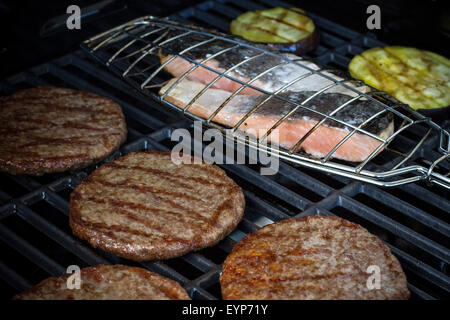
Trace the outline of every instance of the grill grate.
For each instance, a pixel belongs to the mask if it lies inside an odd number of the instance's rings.
[[[269,223],[290,217],[317,214],[339,216],[360,224],[386,242],[400,261],[406,273],[413,299],[431,299],[448,297],[450,286],[448,263],[450,259],[449,242],[450,201],[448,191],[422,182],[388,189],[381,189],[372,185],[291,165],[281,162],[279,173],[274,176],[260,176],[258,165],[225,165],[221,167],[243,188],[247,203],[244,218],[235,231],[216,246],[165,261],[138,263],[116,257],[94,248],[72,235],[68,222],[68,201],[70,193],[80,179],[88,175],[96,166],[71,173],[52,174],[39,177],[0,175],[0,245],[3,253],[0,264],[0,281],[2,288],[2,298],[6,299],[49,276],[63,274],[68,265],[76,264],[82,267],[102,263],[119,263],[142,266],[180,282],[194,299],[220,299],[219,279],[221,264],[236,242],[246,234],[252,232]],[[48,84],[90,91],[112,98],[122,106],[129,129],[128,139],[121,149],[105,161],[109,161],[129,152],[149,149],[168,150],[173,146],[170,136],[173,129],[182,127],[192,131],[190,123],[165,107],[134,90],[91,61],[82,51],[77,52],[21,73],[1,83],[2,94],[8,94],[17,89]],[[322,32],[321,44],[310,56],[328,65],[335,65],[345,69],[351,55],[371,46],[381,44],[369,36],[361,35],[312,15]],[[219,29],[229,22],[222,17],[231,18],[244,11],[278,5],[278,2],[266,1],[252,2],[239,0],[233,1],[207,2],[179,13],[175,17]],[[217,18],[220,11],[222,19]]]

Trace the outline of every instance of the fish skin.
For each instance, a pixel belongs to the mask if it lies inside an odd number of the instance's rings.
[[[327,155],[340,140],[350,133],[351,129],[336,122],[331,123],[327,120],[304,141],[300,148],[317,158],[322,158]],[[294,107],[272,98],[242,123],[238,129],[254,135],[259,138],[271,128],[279,119]],[[319,117],[312,112],[299,109],[278,126],[279,145],[288,148],[292,147],[319,121]],[[353,162],[360,162],[366,159],[382,142],[362,133],[356,133],[335,151],[332,157]],[[211,120],[230,127],[235,126],[244,115],[260,102],[264,100],[264,95],[237,95]],[[225,90],[209,88],[186,111],[205,119],[211,116],[216,109],[232,94]],[[206,85],[195,81],[184,79],[173,87],[163,99],[183,109]],[[343,110],[336,114],[336,118],[344,120],[352,116],[351,107],[356,115],[360,113],[358,117],[352,117],[359,120],[353,124],[358,125],[377,112],[378,105],[371,105],[367,100],[365,107],[360,104],[355,107],[349,104],[349,111]],[[374,120],[362,128],[385,139],[393,133],[393,122],[389,115],[379,121]],[[344,95],[336,94],[330,94],[324,98],[313,98],[307,105],[319,111],[327,112],[326,99],[346,99]],[[301,93],[285,92],[284,96],[294,100],[311,94],[311,92]],[[160,91],[161,96],[176,82],[176,78],[168,82]],[[271,141],[272,133],[267,138]],[[371,109],[372,113],[365,111]]]
[[[281,65],[267,73],[251,84],[254,86],[271,93],[276,91],[300,76],[306,76],[286,89],[290,91],[317,91],[338,81],[342,81],[346,78],[333,71],[320,71],[330,79],[317,74],[306,75],[312,70],[317,71],[321,68],[314,63],[289,53],[279,53],[270,47],[260,44],[252,44],[252,46],[277,54],[278,55],[263,55],[243,64],[227,74],[241,81],[246,82],[263,72],[277,65]],[[205,65],[220,72],[224,72],[247,58],[254,57],[261,53],[256,49],[245,47],[238,47],[223,53],[203,63]],[[162,64],[175,54],[195,44],[211,38],[201,34],[190,34],[183,37],[181,41],[170,41],[159,50],[158,55]],[[200,62],[225,49],[231,48],[236,44],[219,39],[217,39],[209,43],[194,48],[183,54],[186,58]],[[179,78],[195,64],[182,58],[177,57],[164,66],[164,70]],[[188,75],[188,79],[201,82],[207,84],[217,77],[216,73],[200,66]],[[230,79],[222,78],[214,84],[214,88],[223,89],[229,91],[234,91],[243,85]],[[326,92],[333,92],[356,96],[355,92],[343,86],[330,87]],[[368,92],[371,90],[367,85],[354,81],[345,83],[354,89],[364,92]],[[246,87],[240,94],[257,94],[262,92]],[[282,57],[295,61],[296,63],[282,64],[287,62]],[[228,36],[229,38],[238,40],[246,44],[248,42]],[[175,31],[173,35],[177,35],[181,31]]]

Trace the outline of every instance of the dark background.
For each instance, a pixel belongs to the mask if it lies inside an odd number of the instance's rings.
[[[50,19],[56,16],[64,15],[68,6],[72,4],[77,4],[82,8],[100,2],[99,0],[19,1],[10,1],[0,0],[0,32],[1,36],[0,53],[0,74],[2,78],[63,55],[78,48],[81,41],[97,33],[134,18],[149,14],[160,16],[164,16],[204,1],[198,0],[128,0],[117,0],[109,8],[106,14],[97,14],[89,17],[81,22],[81,30],[67,30],[65,26],[58,31],[48,35],[40,35],[41,27]],[[376,4],[381,8],[381,29],[374,32],[381,41],[390,44],[412,46],[433,51],[448,57],[450,56],[449,40],[450,30],[450,1],[427,0],[417,1],[391,1],[357,0],[336,1],[324,0],[302,1],[284,0],[287,2],[359,32],[364,33],[369,32],[366,26],[366,21],[369,16],[366,12],[367,5]]]

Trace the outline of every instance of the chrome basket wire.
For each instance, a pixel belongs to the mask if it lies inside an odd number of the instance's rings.
[[[400,185],[421,180],[427,180],[450,190],[449,172],[436,173],[436,168],[443,162],[449,161],[450,134],[432,121],[387,95],[372,88],[366,93],[349,84],[359,82],[348,79],[337,80],[329,76],[323,68],[313,69],[298,62],[307,61],[300,58],[292,60],[276,52],[235,39],[222,34],[158,17],[145,16],[116,27],[82,42],[82,48],[112,71],[141,92],[183,113],[188,118],[201,121],[208,126],[219,129],[224,133],[229,128],[213,121],[214,116],[224,108],[229,101],[245,88],[250,88],[268,96],[256,105],[231,128],[235,140],[246,145],[250,148],[261,148],[258,142],[266,139],[269,134],[299,108],[318,114],[323,118],[290,149],[265,146],[264,150],[285,160],[303,166],[387,187]],[[250,139],[239,134],[239,126],[272,97],[290,103],[295,107],[287,114],[283,116],[260,139]],[[303,142],[327,120],[337,122],[349,129],[348,133],[325,157],[318,159],[297,151]],[[189,111],[190,106],[208,89],[221,78],[227,78],[241,85],[208,119],[201,118]],[[218,75],[188,103],[182,109],[165,99],[171,89],[198,68],[204,68]],[[359,163],[353,163],[335,160],[332,155],[340,146],[357,132],[374,138],[381,143],[365,160]],[[270,70],[286,64],[292,64],[305,68],[307,72],[272,93],[251,84]],[[342,121],[332,116],[356,99],[368,99],[382,106],[382,110],[357,126]],[[355,97],[336,108],[330,114],[324,114],[305,106],[306,102],[338,85],[354,92]],[[278,94],[293,84],[313,74],[331,80],[332,84],[317,91],[300,104]],[[257,57],[274,56],[283,61],[245,82],[230,75],[233,69]],[[257,55],[244,58],[224,72],[207,66],[205,62],[228,51],[243,47],[258,51]],[[160,96],[151,88],[160,87],[166,82],[159,77],[164,67],[176,58],[181,58],[192,64],[191,68],[183,74]],[[393,134],[385,139],[363,129],[364,125],[386,113],[390,113],[398,120]],[[170,52],[173,56],[161,64],[156,57],[157,50],[164,49],[171,41],[179,41],[191,34],[201,35],[207,39],[194,44],[178,52]],[[415,126],[420,126],[421,136],[407,152],[395,150],[390,144],[397,139],[401,133]],[[210,54],[202,61],[196,61],[185,54],[195,48],[205,45],[215,40],[219,40],[229,43],[231,47]],[[433,150],[433,156],[423,162],[429,165],[418,165],[412,161],[425,145]],[[382,165],[372,165],[373,159],[384,152],[391,152],[395,157],[395,161],[389,161]]]

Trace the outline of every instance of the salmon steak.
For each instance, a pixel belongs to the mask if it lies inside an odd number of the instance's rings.
[[[292,148],[301,139],[321,120],[314,112],[307,110],[301,110],[288,116],[276,129],[276,141],[271,140],[275,133],[267,131],[292,110],[293,104],[275,98],[271,98],[241,124],[238,129],[258,138],[268,133],[268,140],[287,148]],[[256,95],[236,95],[215,116],[214,113],[233,93],[220,89],[209,88],[186,110],[193,114],[206,119],[214,115],[213,121],[233,128],[254,106],[267,99],[268,95],[260,94]],[[317,158],[325,157],[343,139],[351,132],[350,128],[333,120],[327,120],[305,139],[301,146],[304,151]],[[382,142],[368,135],[361,133],[355,133],[334,151],[333,157],[353,162],[360,162],[367,158]],[[357,127],[372,115],[382,110],[379,105],[366,101],[350,102],[349,107],[337,112],[335,118]],[[187,106],[206,85],[199,82],[184,79],[173,87],[165,97],[165,100],[181,108]],[[318,98],[312,98],[306,105],[323,113],[331,112],[330,106],[347,102],[352,97],[339,93],[327,93]],[[368,122],[363,129],[385,139],[391,135],[394,129],[392,117],[387,113],[385,116]],[[314,92],[308,91],[300,92],[286,92],[279,95],[298,102],[311,96]],[[177,79],[173,79],[160,90],[160,95],[164,93]]]
[[[244,132],[256,138],[267,137],[267,141],[275,142],[281,146],[290,149],[295,147],[296,152],[302,150],[315,158],[331,157],[352,162],[362,162],[381,146],[382,141],[378,138],[386,139],[394,133],[393,113],[383,112],[384,107],[372,100],[358,96],[359,92],[367,93],[371,90],[368,86],[350,81],[336,71],[321,71],[318,75],[319,66],[292,54],[264,55],[257,48],[273,51],[274,49],[258,44],[251,44],[256,48],[241,46],[237,48],[235,43],[217,39],[208,42],[208,37],[201,34],[190,34],[180,38],[184,41],[172,41],[163,45],[158,54],[162,68],[175,77],[163,86],[159,93],[164,100],[197,116],[228,127],[237,127],[238,132]],[[366,132],[357,130],[349,139],[341,141],[357,128]],[[226,77],[218,77],[218,72],[225,73]],[[182,53],[184,58],[177,56],[176,53]],[[245,82],[253,87],[243,86]]]

